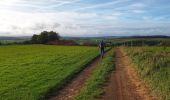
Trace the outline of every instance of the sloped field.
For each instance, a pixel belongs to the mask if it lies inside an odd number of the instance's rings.
[[[36,45],[24,45],[22,46],[1,46],[0,49],[0,100],[35,100],[45,97],[43,96],[52,90],[50,89],[56,88],[54,89],[59,88],[71,77],[77,72],[81,70],[84,66],[98,55],[98,52],[96,48],[92,47],[88,47],[68,46],[58,46]]]

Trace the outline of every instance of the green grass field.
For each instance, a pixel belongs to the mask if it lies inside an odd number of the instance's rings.
[[[170,100],[170,47],[137,47],[133,48],[127,48],[127,53],[132,59],[136,65],[138,67],[136,67],[139,73],[150,86],[154,93],[156,93],[156,97],[157,96],[162,100]]]
[[[60,87],[72,76],[77,72],[81,70],[84,66],[98,55],[98,51],[96,47],[90,47],[68,46],[64,46],[32,45],[17,45],[15,46],[0,46],[0,100],[35,100],[44,98],[44,95],[49,94],[47,93],[51,91],[49,90],[55,87],[56,89]]]

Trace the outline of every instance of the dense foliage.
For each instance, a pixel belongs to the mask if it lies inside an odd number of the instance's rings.
[[[76,73],[81,70],[88,63],[98,55],[97,48],[93,47],[89,47],[69,46],[60,46],[40,45],[22,45],[18,46],[1,46],[0,49],[0,100],[36,100],[42,98],[52,90],[50,89],[58,89],[64,84]]]
[[[90,77],[85,84],[85,85],[82,89],[81,91],[76,98],[76,100],[95,100],[96,98],[97,97],[101,95],[102,92],[103,94],[103,89],[102,89],[104,82],[105,84],[106,79],[112,70],[114,69],[115,65],[114,66],[115,62],[112,60],[114,60],[115,54],[114,50],[109,51],[108,53],[97,66],[97,67]]]
[[[136,67],[139,73],[145,80],[150,86],[154,92],[155,94],[156,92],[157,96],[164,100],[170,100],[170,47],[136,47],[134,48],[127,48],[127,54],[131,57],[133,61],[136,65]]]
[[[60,37],[59,34],[53,31],[47,32],[48,31],[44,31],[42,32],[38,35],[34,34],[31,39],[32,43],[40,43],[44,44],[48,42],[49,41],[59,40]]]

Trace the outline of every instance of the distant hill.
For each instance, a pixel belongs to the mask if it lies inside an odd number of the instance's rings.
[[[6,36],[0,36],[0,40],[27,40],[31,39],[31,36],[22,36],[16,37],[8,36],[10,37]]]
[[[158,35],[152,35],[150,36],[128,36],[124,38],[170,38],[170,36]]]
[[[94,37],[61,37],[64,39],[75,39],[73,40],[80,39],[106,39],[119,38],[170,38],[170,36],[158,35],[152,35],[150,36],[108,36]]]
[[[68,37],[66,36],[62,37],[62,39],[71,40],[88,39],[105,39],[120,38],[170,38],[170,36],[158,35],[153,35],[149,36],[108,36],[94,37]],[[0,40],[27,40],[31,39],[31,36],[17,36],[19,37],[15,36],[16,37],[8,36],[0,36]]]

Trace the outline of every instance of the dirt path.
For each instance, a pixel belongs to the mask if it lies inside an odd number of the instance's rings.
[[[74,80],[71,80],[71,82],[58,92],[57,93],[56,95],[49,98],[48,100],[73,100],[74,96],[78,93],[83,86],[86,80],[88,79],[89,75],[91,75],[92,71],[96,68],[98,61],[99,63],[100,57],[99,57],[96,59],[90,64],[81,72],[72,79]]]
[[[155,100],[154,98],[149,95],[149,91],[147,89],[144,85],[143,83],[138,76],[135,70],[132,66],[131,62],[128,57],[127,57],[123,51],[123,48],[117,48],[116,51],[116,69],[111,75],[109,80],[104,88],[105,93],[104,94],[102,97],[102,100]]]

